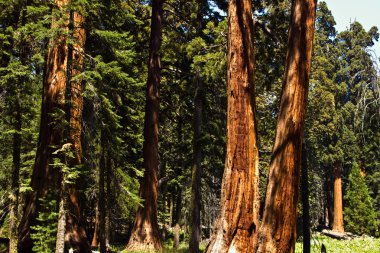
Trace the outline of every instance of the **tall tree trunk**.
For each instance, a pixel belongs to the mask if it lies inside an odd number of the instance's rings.
[[[282,94],[279,115],[276,132],[276,138],[272,155],[270,166],[269,180],[267,190],[262,224],[259,231],[258,252],[279,252],[290,253],[295,251],[297,207],[303,136],[305,112],[310,72],[316,8],[316,0],[293,0],[291,19],[289,31],[288,47],[284,80],[282,90]]]
[[[255,115],[254,82],[254,60],[252,7],[250,0],[230,0],[228,10],[228,23],[229,27],[228,38],[228,84],[227,88],[228,102],[227,125],[227,150],[223,180],[222,184],[221,209],[218,221],[211,241],[206,251],[215,253],[234,252],[253,252],[257,236],[257,230],[259,223],[259,171],[258,167],[259,161]]]
[[[69,125],[69,142],[71,143],[74,154],[74,158],[71,162],[70,166],[79,168],[78,166],[82,164],[82,144],[81,140],[82,128],[83,94],[83,84],[80,80],[70,81],[70,88],[69,92],[70,96]],[[88,243],[85,230],[82,224],[78,190],[79,186],[78,178],[75,183],[69,186],[69,196],[68,207],[70,211],[67,216],[66,243],[70,245],[73,249],[84,253],[91,252],[89,241]],[[85,23],[85,17],[79,12],[72,12],[71,19],[73,39],[73,43],[70,49],[70,79],[74,78],[78,75],[83,72],[84,66],[84,50],[86,38]]]
[[[31,227],[36,225],[40,207],[40,199],[46,196],[50,187],[57,188],[58,186],[57,180],[58,180],[57,170],[49,165],[51,161],[53,151],[62,145],[62,128],[59,127],[61,115],[65,108],[65,93],[67,77],[66,78],[68,52],[67,39],[69,12],[65,9],[70,0],[55,0],[56,8],[62,12],[63,23],[54,16],[52,21],[51,28],[54,29],[60,28],[65,32],[50,40],[50,47],[48,52],[45,77],[43,85],[43,95],[40,128],[37,152],[31,182],[32,193],[27,196],[22,218],[19,227],[19,241],[18,245],[20,253],[31,252],[33,243],[30,237]]]
[[[22,138],[21,134],[22,126],[22,115],[20,94],[20,87],[15,88],[15,96],[14,107],[15,111],[14,116],[14,128],[13,141],[12,164],[12,180],[10,212],[10,228],[9,226],[10,236],[9,253],[17,253],[18,251],[17,247],[18,241],[19,202],[19,191],[20,186],[19,182],[21,159],[21,146]],[[22,2],[16,6],[16,13],[18,17],[21,16],[21,27],[24,27],[26,23],[27,7],[29,4],[29,0]],[[25,39],[21,40],[20,59],[21,63],[25,66],[27,63],[28,51]],[[21,80],[21,85],[25,85],[26,80],[23,77]],[[17,30],[18,21],[13,29]]]
[[[106,147],[104,133],[102,133],[101,142],[101,154],[99,168],[99,203],[100,201],[99,210],[100,215],[99,218],[99,234],[100,250],[99,248],[100,253],[106,253],[106,235],[105,230],[106,206],[104,178],[105,177],[106,157]]]
[[[110,235],[111,217],[111,168],[112,164],[111,159],[109,151],[108,153],[106,165],[106,207],[107,205],[106,213],[105,230],[106,244],[107,248],[110,243],[110,241],[111,233]]]
[[[310,253],[311,248],[310,247],[310,242],[311,238],[310,231],[310,216],[309,195],[309,191],[308,172],[308,168],[307,151],[305,139],[304,141],[302,151],[302,158],[301,179],[301,190],[302,198],[303,216],[302,214],[303,222],[303,253]]]
[[[201,233],[201,216],[200,218],[201,210],[201,183],[202,169],[201,165],[202,159],[202,147],[200,141],[202,135],[203,93],[204,92],[203,87],[202,81],[200,77],[199,70],[196,77],[196,90],[194,100],[195,107],[194,110],[193,129],[194,129],[193,152],[193,169],[192,173],[191,194],[191,231],[189,245],[189,249],[191,253],[199,253],[199,244]]]
[[[150,43],[150,52],[148,68],[148,76],[146,94],[143,153],[145,171],[144,176],[140,183],[140,190],[139,195],[144,200],[143,207],[138,208],[133,229],[127,247],[130,250],[138,250],[159,249],[162,247],[159,235],[157,217],[157,188],[158,184],[157,180],[158,166],[158,124],[159,102],[159,87],[160,83],[161,67],[159,51],[161,46],[162,34],[163,0],[152,0],[152,11]]]
[[[333,171],[334,179],[334,204],[333,225],[333,231],[344,233],[343,213],[343,209],[342,188],[342,165],[339,161],[334,164],[334,173]]]
[[[12,175],[11,203],[10,208],[10,238],[9,253],[17,253],[17,243],[18,239],[17,232],[18,212],[19,198],[19,176],[20,172],[21,152],[21,132],[22,122],[21,111],[20,94],[17,89],[15,99],[15,108],[14,129],[13,140]]]

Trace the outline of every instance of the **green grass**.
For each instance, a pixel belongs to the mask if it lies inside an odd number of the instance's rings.
[[[311,245],[311,253],[320,253],[322,242],[326,248],[328,253],[380,253],[380,238],[375,238],[366,236],[358,237],[354,239],[348,240],[339,240],[335,239],[322,235],[318,233],[312,236]],[[187,243],[182,242],[180,245],[178,250],[174,250],[171,243],[165,244],[163,250],[156,253],[188,253],[188,247]],[[296,242],[296,253],[302,253],[302,242]],[[132,251],[120,251],[123,253],[148,253],[145,251],[138,251],[140,252]],[[201,252],[205,251],[206,244],[201,244],[200,247]],[[125,244],[123,247],[125,248]],[[121,250],[121,248],[118,249]]]
[[[321,247],[322,243],[326,246],[327,252],[336,253],[380,253],[380,238],[375,238],[364,236],[349,240],[340,240],[334,239],[323,235],[317,234],[313,234],[311,242],[311,253],[321,253]],[[296,242],[296,253],[302,253],[302,242]]]

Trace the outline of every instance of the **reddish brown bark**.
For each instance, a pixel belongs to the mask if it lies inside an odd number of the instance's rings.
[[[86,38],[86,32],[84,26],[85,22],[85,18],[80,12],[73,12],[71,20],[73,29],[73,43],[70,52],[71,56],[70,75],[70,96],[69,141],[72,145],[72,148],[74,152],[74,158],[71,162],[71,168],[82,164],[82,148],[81,137],[82,131],[83,89],[83,84],[80,80],[74,79],[83,71],[84,65],[84,49]],[[69,187],[69,196],[68,207],[70,211],[67,216],[67,224],[65,238],[67,244],[81,252],[90,252],[90,245],[87,239],[86,233],[82,224],[79,200],[78,187],[78,183],[75,183]]]
[[[53,30],[59,28],[65,32],[51,39],[47,57],[47,63],[43,88],[43,97],[41,113],[40,131],[39,136],[38,145],[31,183],[32,193],[26,196],[26,202],[19,228],[19,253],[31,252],[33,244],[30,235],[30,227],[36,225],[36,221],[40,208],[40,198],[46,197],[50,187],[59,188],[57,170],[48,165],[51,161],[53,151],[62,145],[62,127],[58,127],[61,121],[56,119],[54,115],[59,115],[64,111],[65,101],[66,78],[68,53],[67,38],[69,15],[65,7],[69,2],[69,0],[55,0],[56,8],[61,11],[64,22],[59,22],[54,15],[51,26]]]
[[[99,208],[99,201],[98,199],[95,213],[95,217],[94,228],[94,232],[91,245],[92,248],[96,248],[98,244],[98,240],[99,226]]]
[[[257,236],[257,230],[259,222],[259,181],[257,136],[255,120],[254,79],[254,60],[252,7],[250,0],[229,0],[228,17],[229,30],[228,37],[228,85],[227,89],[228,101],[227,126],[227,150],[223,180],[222,184],[221,209],[218,222],[214,230],[214,235],[205,252],[221,253],[226,252],[253,252]]]
[[[269,179],[266,196],[265,206],[262,223],[259,232],[257,252],[282,252],[287,253],[294,252],[296,236],[296,229],[297,207],[300,172],[305,112],[310,71],[316,7],[316,0],[293,0],[291,19],[289,31],[288,46],[285,71],[279,115],[276,132],[276,137],[270,167]]]
[[[342,187],[342,166],[339,162],[334,165],[334,171],[333,175],[334,175],[334,205],[333,226],[333,231],[341,233],[344,233],[343,211]]]
[[[159,235],[157,217],[157,194],[158,150],[158,124],[159,102],[159,87],[160,83],[161,67],[159,51],[161,46],[162,34],[163,0],[152,0],[152,7],[151,29],[150,42],[150,53],[148,67],[148,76],[146,94],[143,153],[145,171],[144,176],[140,182],[140,190],[139,195],[144,201],[143,206],[138,208],[133,229],[127,247],[128,250],[144,250],[159,249],[162,247]]]

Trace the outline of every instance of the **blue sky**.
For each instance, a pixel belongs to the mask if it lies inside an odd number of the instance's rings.
[[[356,21],[360,22],[367,31],[373,26],[377,26],[380,31],[380,0],[324,0],[327,4],[329,9],[331,10],[336,22],[336,29],[339,31],[344,31],[349,26],[350,22]],[[380,56],[380,44],[378,41],[375,45],[376,54],[379,59]]]

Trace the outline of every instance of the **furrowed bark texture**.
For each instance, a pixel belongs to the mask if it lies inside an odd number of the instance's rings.
[[[83,94],[83,83],[79,80],[75,80],[75,77],[84,71],[84,50],[86,39],[86,32],[84,27],[85,23],[85,18],[80,12],[73,12],[71,18],[72,25],[73,43],[70,52],[71,61],[70,70],[70,76],[74,81],[70,79],[70,92],[69,129],[69,138],[74,154],[74,158],[71,162],[71,167],[77,166],[82,164],[82,144],[81,140],[82,128]],[[79,183],[77,179],[77,182],[69,186],[69,196],[68,207],[69,211],[67,216],[66,243],[79,252],[90,252],[90,245],[87,239],[85,230],[82,224],[80,207],[79,202]]]
[[[189,251],[192,253],[199,253],[199,243],[201,235],[201,225],[200,221],[201,203],[201,183],[202,169],[201,165],[202,159],[202,147],[200,141],[202,134],[202,116],[203,108],[202,93],[204,92],[202,82],[199,73],[197,73],[196,82],[196,91],[194,100],[195,106],[194,116],[193,123],[194,134],[193,147],[193,169],[192,173],[191,196],[191,231],[189,245]]]
[[[259,232],[257,252],[282,252],[287,253],[294,252],[296,236],[296,227],[298,192],[300,173],[303,135],[305,112],[310,71],[316,7],[316,0],[293,0],[291,20],[289,31],[288,47],[284,80],[283,84],[279,115],[276,132],[276,137],[270,165],[269,179],[266,196],[265,207],[261,226]]]
[[[62,128],[58,126],[61,122],[53,117],[64,110],[65,104],[65,97],[68,46],[67,45],[67,38],[69,14],[65,9],[70,0],[55,0],[56,7],[62,15],[63,22],[59,22],[58,18],[54,16],[51,25],[52,29],[61,28],[62,34],[51,40],[48,53],[46,70],[43,86],[43,96],[39,137],[35,163],[32,176],[31,185],[33,192],[27,196],[22,218],[19,227],[19,243],[18,245],[20,253],[32,251],[33,244],[30,235],[30,227],[36,225],[38,215],[40,208],[40,198],[46,197],[50,187],[58,187],[57,181],[58,179],[57,170],[48,165],[51,161],[53,151],[62,145]]]
[[[139,196],[144,199],[143,206],[138,208],[133,229],[127,247],[128,250],[148,250],[159,249],[162,247],[159,235],[157,217],[157,189],[158,183],[157,179],[158,167],[158,124],[159,102],[159,87],[160,83],[161,67],[159,51],[161,46],[162,34],[163,0],[152,0],[152,11],[150,43],[150,53],[148,67],[148,75],[146,96],[143,153],[145,172],[140,184],[140,189]]]
[[[333,231],[341,233],[344,233],[343,211],[342,187],[342,166],[340,162],[336,162],[334,166],[334,173],[333,171],[334,179],[334,185],[333,189],[334,193],[334,211],[333,216]]]
[[[228,102],[227,125],[227,151],[222,185],[221,208],[219,219],[215,228],[211,241],[206,250],[209,253],[238,252],[253,252],[256,241],[259,221],[259,181],[257,135],[255,121],[254,76],[253,22],[251,0],[229,0],[228,17],[229,28],[228,39],[228,85],[227,90]]]

